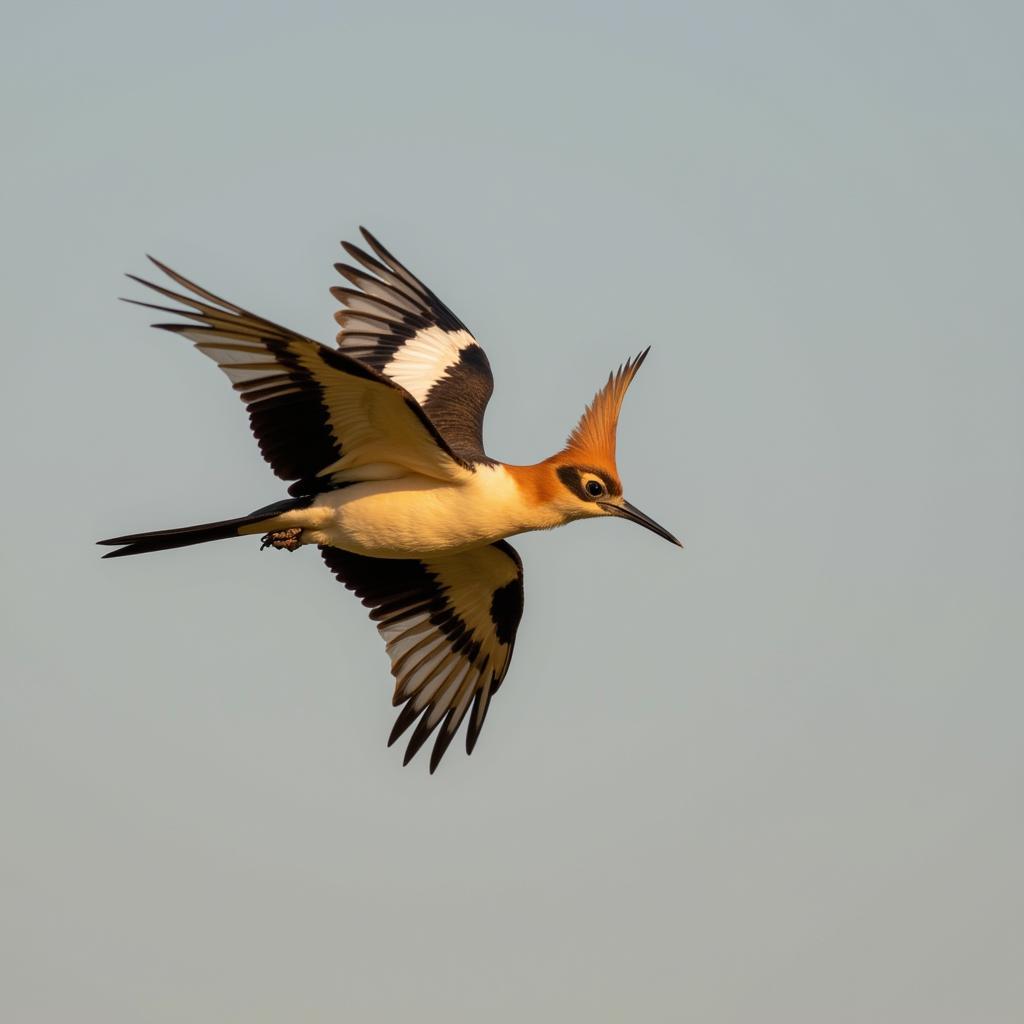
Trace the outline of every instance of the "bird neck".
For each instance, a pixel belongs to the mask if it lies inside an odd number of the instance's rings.
[[[558,478],[555,463],[557,456],[530,465],[501,464],[504,470],[516,487],[518,511],[523,518],[523,524],[526,529],[547,529],[567,522],[564,512],[560,509],[558,500],[564,490],[564,486]]]

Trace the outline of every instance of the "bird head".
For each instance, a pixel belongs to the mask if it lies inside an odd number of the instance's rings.
[[[647,354],[648,348],[609,375],[607,383],[594,397],[570,435],[563,450],[547,461],[557,482],[549,499],[566,521],[585,518],[612,516],[627,519],[643,526],[676,545],[683,546],[674,536],[626,500],[616,466],[616,429],[621,405],[628,387]]]

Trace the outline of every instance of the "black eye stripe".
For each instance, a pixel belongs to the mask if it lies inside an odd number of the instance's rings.
[[[603,495],[616,495],[622,492],[617,482],[608,477],[606,473],[598,469],[584,466],[558,466],[556,470],[557,475],[563,484],[578,497],[585,501],[592,501]],[[596,478],[588,483],[603,482],[603,490],[598,494],[589,494],[582,478],[584,474]]]

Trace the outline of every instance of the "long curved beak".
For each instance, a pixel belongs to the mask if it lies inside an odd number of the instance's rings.
[[[678,546],[683,547],[682,543],[672,534],[634,506],[623,499],[615,502],[599,502],[599,506],[611,514],[634,522],[650,530],[670,542]]]

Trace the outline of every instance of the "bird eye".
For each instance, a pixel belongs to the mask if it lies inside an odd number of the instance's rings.
[[[593,478],[585,483],[585,489],[588,495],[595,498],[601,496],[605,490],[602,484]]]

